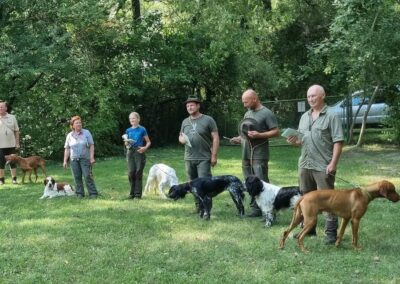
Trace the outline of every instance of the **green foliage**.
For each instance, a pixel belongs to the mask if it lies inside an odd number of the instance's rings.
[[[133,21],[132,1],[97,1],[49,0],[19,1],[4,0],[0,2],[0,98],[9,101],[21,127],[21,137],[26,137],[24,155],[39,154],[49,158],[62,155],[64,138],[68,130],[68,119],[73,115],[81,115],[86,126],[94,134],[97,155],[106,156],[121,151],[120,134],[129,126],[127,117],[130,111],[138,111],[142,117],[141,123],[149,130],[153,145],[165,145],[175,143],[182,119],[187,115],[182,103],[189,94],[198,93],[204,100],[202,111],[215,117],[218,123],[230,133],[235,132],[237,124],[244,112],[240,99],[241,93],[248,87],[256,88],[263,102],[303,97],[308,84],[317,82],[327,87],[328,93],[337,94],[376,85],[397,85],[399,59],[397,48],[399,41],[399,22],[398,4],[391,0],[369,1],[288,1],[197,1],[193,0],[141,1],[142,13],[140,21]],[[274,109],[282,123],[288,124],[296,121],[295,106],[275,104]]]

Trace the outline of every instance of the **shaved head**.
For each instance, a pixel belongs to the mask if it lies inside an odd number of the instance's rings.
[[[261,105],[257,94],[253,89],[247,89],[242,95],[242,102],[244,106],[245,107],[249,109],[255,110],[256,109]]]

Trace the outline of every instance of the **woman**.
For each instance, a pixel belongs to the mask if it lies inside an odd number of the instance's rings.
[[[132,112],[129,116],[131,127],[126,130],[124,135],[125,145],[127,149],[128,176],[130,184],[130,194],[128,198],[131,199],[138,198],[139,200],[142,196],[142,184],[143,172],[146,162],[145,151],[149,148],[151,144],[147,131],[143,126],[139,125],[140,121],[140,115],[136,112]]]
[[[4,171],[6,162],[5,159],[5,155],[14,154],[20,148],[19,135],[19,129],[17,121],[14,115],[12,115],[7,112],[8,106],[6,102],[0,100],[0,185],[3,185],[5,181],[4,176],[5,172]],[[16,166],[14,163],[10,163],[11,172],[12,178],[12,183],[17,185]]]
[[[95,162],[94,155],[94,142],[91,133],[86,129],[82,129],[82,119],[78,116],[73,116],[70,121],[70,127],[72,131],[67,135],[65,143],[64,160],[63,165],[66,169],[68,164],[68,159],[70,159],[70,164],[76,187],[76,194],[78,198],[82,198],[85,196],[83,182],[82,176],[84,178],[89,195],[89,198],[97,198],[98,194],[92,175],[92,167]]]

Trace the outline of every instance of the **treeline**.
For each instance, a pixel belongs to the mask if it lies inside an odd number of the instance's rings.
[[[18,0],[1,0],[0,8],[0,98],[9,102],[18,118],[25,155],[34,153],[49,157],[61,155],[69,119],[73,114],[83,117],[84,126],[91,130],[95,138],[97,155],[106,156],[121,152],[121,134],[129,125],[127,117],[130,111],[138,111],[155,145],[164,145],[176,142],[180,124],[186,113],[182,103],[188,95],[196,93],[204,100],[203,111],[212,115],[227,129],[234,129],[244,111],[240,101],[241,92],[248,87],[256,88],[264,101],[301,98],[310,84],[319,83],[325,86],[329,95],[346,95],[355,90],[364,89],[373,99],[372,87],[399,85],[400,8],[397,0],[351,0],[341,1],[315,0],[301,1],[235,0],[217,1],[195,0],[133,1]],[[395,127],[397,144],[400,140],[399,96],[390,96],[392,118],[391,125]],[[296,118],[296,108],[287,105],[277,113],[285,122]]]

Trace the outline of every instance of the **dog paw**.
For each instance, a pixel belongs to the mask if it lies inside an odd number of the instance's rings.
[[[267,220],[265,224],[265,225],[266,228],[270,228],[272,226],[272,222],[269,220]]]

